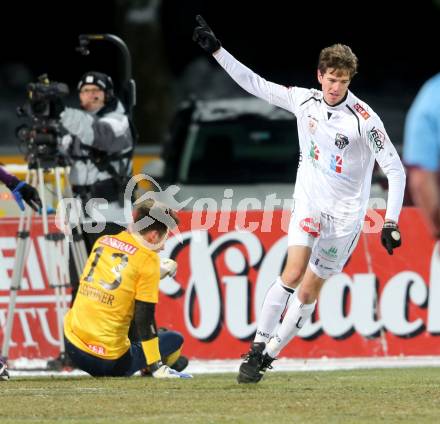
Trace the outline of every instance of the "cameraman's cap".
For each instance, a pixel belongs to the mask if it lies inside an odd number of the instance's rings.
[[[107,92],[113,90],[113,83],[111,77],[103,73],[91,71],[84,74],[78,84],[78,90],[81,90],[82,87],[87,84],[92,84],[100,87],[103,91]]]

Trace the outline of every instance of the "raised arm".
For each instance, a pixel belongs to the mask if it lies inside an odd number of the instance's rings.
[[[193,40],[198,43],[200,47],[208,53],[213,55],[218,62],[232,78],[237,84],[249,93],[281,108],[294,112],[293,89],[277,84],[268,81],[258,75],[234,58],[227,50],[222,47],[220,42],[206,22],[199,14],[196,18],[199,25],[194,29]]]

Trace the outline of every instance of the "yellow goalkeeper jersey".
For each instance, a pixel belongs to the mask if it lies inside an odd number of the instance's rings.
[[[125,231],[113,236],[103,236],[97,240],[89,257],[80,280],[80,285],[72,308],[67,314],[64,321],[64,332],[69,341],[82,350],[95,356],[107,359],[116,359],[122,356],[129,348],[128,330],[133,317],[135,299],[146,302],[157,303],[159,294],[160,270],[160,260],[158,254],[139,243],[130,233]]]

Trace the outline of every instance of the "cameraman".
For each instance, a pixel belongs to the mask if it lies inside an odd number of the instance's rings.
[[[93,221],[102,221],[101,214],[107,223],[106,232],[116,223],[124,224],[123,203],[123,193],[132,173],[133,138],[130,123],[122,104],[114,94],[112,79],[104,73],[90,71],[84,74],[78,85],[79,97],[81,109],[66,108],[61,114],[61,123],[70,135],[63,137],[63,145],[72,161],[70,180],[74,194],[83,201],[83,208],[90,199],[103,198],[108,201],[108,207],[99,208],[99,214],[90,216]],[[98,203],[94,201],[94,206],[99,207]],[[114,230],[121,231],[119,226]],[[95,235],[93,242],[99,236]]]

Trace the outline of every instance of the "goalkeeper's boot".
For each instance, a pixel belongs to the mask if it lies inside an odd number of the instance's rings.
[[[265,371],[271,364],[264,365],[264,358],[268,355],[262,355],[265,348],[265,342],[256,342],[251,345],[250,351],[246,354],[242,355],[243,361],[239,369],[239,373],[237,379],[238,383],[258,383],[263,376]]]
[[[183,371],[188,365],[189,361],[187,357],[181,355],[173,364],[169,366],[170,368],[175,370],[179,372]],[[149,377],[153,375],[149,367],[147,367],[140,370],[140,372],[141,376],[145,377]]]
[[[9,374],[7,368],[6,360],[4,360],[1,356],[0,359],[0,381],[5,381],[9,380]]]

